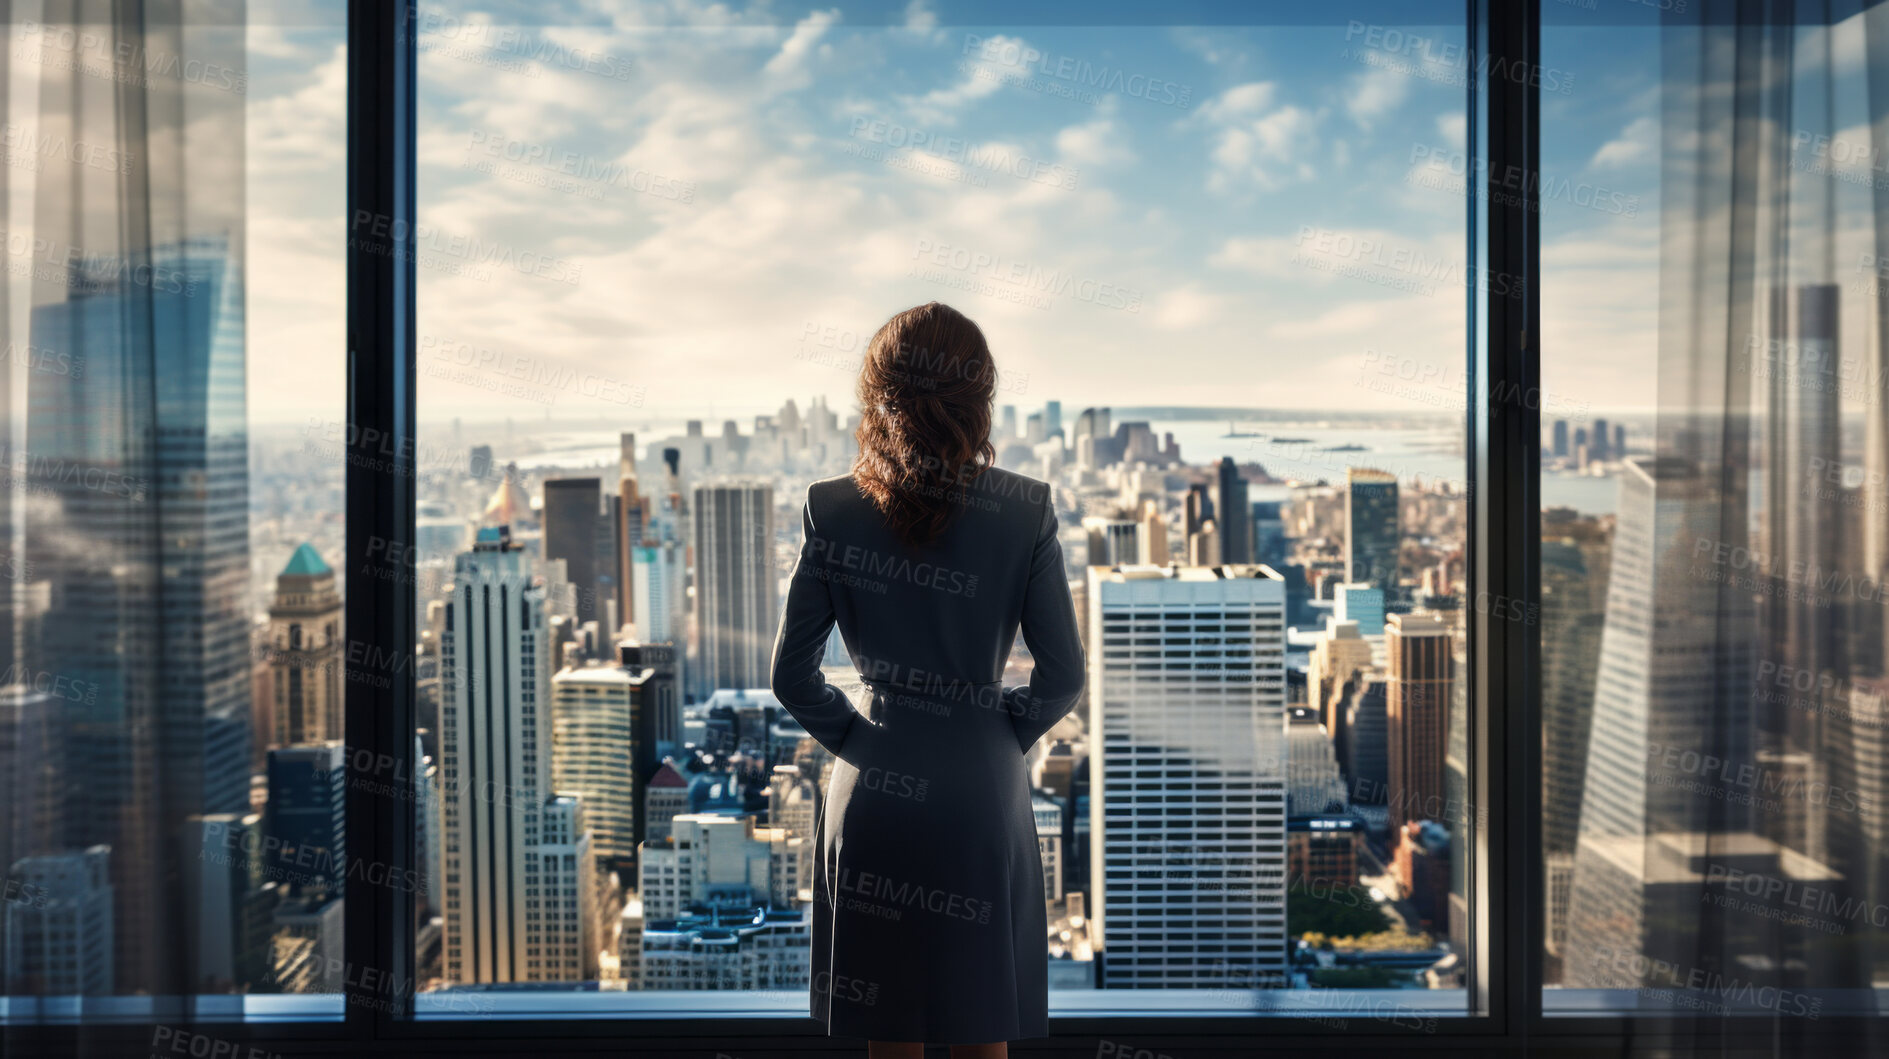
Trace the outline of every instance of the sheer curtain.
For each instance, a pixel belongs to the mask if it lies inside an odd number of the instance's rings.
[[[5,2],[4,100],[6,281],[0,316],[6,335],[0,373],[7,467],[0,485],[0,683],[0,864],[7,872],[3,954],[7,1021],[137,1016],[167,1021],[193,1010],[182,998],[259,981],[268,941],[257,934],[256,864],[239,839],[257,820],[251,813],[251,678],[244,302],[244,94],[244,6],[240,3],[113,0]]]
[[[1873,983],[1884,978],[1889,757],[1883,577],[1889,546],[1889,414],[1881,289],[1889,277],[1889,9],[1829,3],[1749,2],[1669,5],[1660,30],[1660,327],[1652,381],[1658,390],[1654,454],[1629,460],[1621,485],[1570,907],[1569,935],[1584,946],[1568,967],[1569,985],[1615,990],[1626,1012],[1673,1016],[1683,1041],[1693,1032],[1770,1038],[1783,1056],[1822,1019],[1876,1011]]]

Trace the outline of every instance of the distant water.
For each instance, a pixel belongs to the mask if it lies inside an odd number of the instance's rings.
[[[1260,437],[1227,437],[1227,422],[1154,420],[1149,423],[1158,441],[1171,431],[1187,463],[1208,466],[1229,455],[1239,463],[1259,463],[1275,478],[1312,482],[1343,482],[1348,467],[1372,468],[1393,473],[1406,482],[1445,483],[1463,492],[1468,473],[1460,430],[1431,427],[1364,428],[1339,424],[1296,425],[1235,423],[1234,430],[1265,435]],[[513,457],[523,470],[575,470],[615,468],[618,453],[615,435],[599,432],[543,432],[529,438],[533,453]],[[1545,506],[1566,506],[1591,516],[1613,512],[1616,502],[1616,479],[1543,472],[1540,484]],[[651,443],[686,433],[686,423],[656,423],[636,427],[641,455],[647,460]],[[1249,492],[1253,500],[1280,500],[1289,497],[1288,486],[1254,485]],[[1361,445],[1361,451],[1337,451],[1336,446]],[[494,454],[501,464],[509,458],[503,452]],[[1065,431],[1072,425],[1066,414]]]

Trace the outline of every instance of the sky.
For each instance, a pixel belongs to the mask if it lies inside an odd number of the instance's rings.
[[[596,0],[541,15],[533,4],[421,5],[419,307],[421,420],[638,420],[747,415],[820,394],[845,414],[864,341],[894,311],[932,299],[950,302],[981,324],[1000,372],[998,402],[1452,411],[1461,394],[1466,300],[1463,28],[1332,17],[1328,24],[1269,26],[1014,26],[938,0],[862,12],[846,5],[609,4]],[[1544,209],[1544,358],[1549,413],[1644,407],[1657,328],[1657,35],[1646,27],[1550,27],[1544,65],[1544,169],[1555,186]],[[339,26],[263,16],[252,22],[249,127],[251,422],[337,416],[341,407],[342,242],[345,57]]]

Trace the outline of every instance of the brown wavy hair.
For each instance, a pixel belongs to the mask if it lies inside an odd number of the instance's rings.
[[[996,373],[984,336],[975,323],[952,307],[933,301],[895,314],[873,335],[864,357],[856,391],[862,415],[855,435],[859,450],[851,472],[858,486],[884,516],[894,533],[909,546],[934,543],[961,506],[964,489],[995,462],[996,454],[989,437]]]

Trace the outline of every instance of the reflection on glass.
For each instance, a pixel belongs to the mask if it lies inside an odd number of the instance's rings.
[[[1542,515],[1546,965],[1550,1012],[1639,1012],[1802,1019],[1871,1009],[1884,958],[1882,687],[1885,475],[1885,361],[1875,265],[1889,222],[1874,194],[1880,155],[1867,149],[1882,106],[1867,90],[1865,54],[1878,58],[1889,23],[1878,10],[1823,25],[1713,20],[1675,12],[1605,26],[1566,13],[1543,33],[1548,63],[1615,87],[1597,110],[1544,106],[1542,485],[1583,483]]]
[[[1464,588],[1463,289],[1480,278],[1463,264],[1466,78],[1460,7],[1404,13],[1432,24],[1387,26],[1327,14],[1304,26],[1126,27],[961,25],[923,3],[896,17],[851,9],[784,22],[683,7],[654,25],[626,25],[583,3],[548,24],[528,6],[423,8],[420,20],[420,543],[384,571],[416,585],[424,778],[415,783],[430,907],[417,927],[424,1015],[471,996],[488,1011],[596,991],[570,1007],[804,1011],[810,990],[851,988],[808,980],[813,866],[829,759],[765,689],[806,484],[850,469],[854,378],[872,329],[898,308],[941,298],[978,319],[1001,370],[993,439],[1000,465],[1051,482],[1092,667],[1087,701],[1031,751],[1054,1005],[1120,1011],[1128,991],[1164,990],[1184,1009],[1415,1019],[1465,1011],[1465,629],[1477,608]],[[825,660],[836,683],[857,679],[837,636]],[[1026,681],[1032,661],[1019,645],[1004,682]]]
[[[0,1018],[183,1018],[165,999],[192,994],[334,993],[340,989],[343,881],[340,586],[321,556],[339,554],[339,466],[281,455],[280,438],[251,431],[252,414],[274,417],[284,409],[263,391],[281,381],[269,361],[250,362],[251,340],[297,327],[282,350],[320,349],[334,375],[306,391],[296,411],[338,416],[339,378],[339,298],[321,304],[321,278],[338,295],[341,259],[333,243],[286,299],[280,283],[252,284],[254,223],[273,235],[283,201],[308,189],[276,185],[285,128],[282,98],[309,83],[300,58],[333,53],[339,25],[251,23],[227,4],[179,15],[141,8],[113,21],[12,20],[4,52],[6,297],[0,301],[0,395],[7,459],[0,495],[0,866],[7,870],[0,926]],[[316,169],[338,180],[343,153],[327,142]],[[237,1017],[266,1008],[237,1001],[201,1009]],[[289,480],[301,480],[304,507],[283,502]],[[297,117],[302,131],[319,128],[319,104]],[[252,34],[268,53],[251,70]]]

